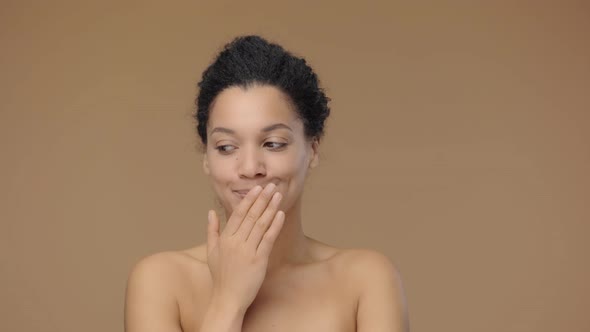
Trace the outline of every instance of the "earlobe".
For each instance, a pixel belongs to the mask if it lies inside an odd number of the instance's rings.
[[[315,168],[319,163],[319,159],[318,155],[314,155],[314,156],[311,161],[309,166],[310,170],[311,168]]]
[[[319,144],[317,140],[314,140],[312,144],[312,154],[309,165],[309,168],[315,168],[319,163]]]
[[[210,175],[210,172],[207,158],[207,154],[204,154],[203,159],[203,168],[204,172],[206,175]]]

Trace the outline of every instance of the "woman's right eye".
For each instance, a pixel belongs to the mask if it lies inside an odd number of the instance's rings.
[[[223,154],[227,154],[234,150],[235,148],[234,146],[230,145],[220,145],[222,146],[217,146],[215,149],[219,151],[219,152]]]

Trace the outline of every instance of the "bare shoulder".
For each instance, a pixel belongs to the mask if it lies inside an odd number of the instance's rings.
[[[392,259],[385,254],[376,250],[363,248],[342,248],[336,247],[311,239],[314,244],[316,260],[326,262],[335,273],[344,278],[348,284],[352,283],[358,287],[361,292],[364,285],[380,280],[388,279],[391,282],[397,283],[401,282],[401,274]]]
[[[361,248],[359,249],[348,249],[345,256],[346,256],[345,260],[352,265],[350,267],[354,272],[363,274],[369,272],[393,273],[398,274],[398,269],[391,258],[383,253],[372,249],[367,249]]]
[[[407,309],[407,302],[400,272],[390,257],[378,251],[369,249],[350,249],[342,256],[342,264],[346,265],[346,268],[357,297],[357,331],[409,331],[409,321]]]
[[[144,286],[148,286],[155,291],[168,294],[174,297],[179,290],[178,287],[182,285],[184,281],[202,273],[206,267],[206,262],[201,261],[187,250],[180,251],[165,251],[156,253],[143,257],[136,262],[129,273],[128,282],[128,287],[133,285]]]
[[[346,275],[349,284],[353,286],[359,298],[376,284],[381,285],[388,285],[392,288],[397,289],[398,292],[403,292],[402,285],[401,274],[398,268],[391,258],[383,253],[372,249],[358,248],[352,249],[343,249],[335,256],[334,261],[339,271]]]
[[[180,320],[181,315],[179,303],[180,298],[192,281],[205,275],[202,263],[183,251],[167,251],[148,255],[138,260],[131,269],[128,277],[125,298],[125,331],[181,331]]]
[[[154,272],[159,271],[164,272],[164,270],[169,273],[173,273],[177,271],[177,269],[182,268],[182,265],[186,263],[186,261],[189,257],[185,251],[163,251],[148,255],[139,259],[133,267],[132,272],[137,271],[150,271]]]
[[[328,262],[336,268],[341,268],[349,272],[356,274],[363,274],[368,269],[372,270],[376,269],[393,271],[397,272],[397,269],[392,260],[385,254],[372,249],[360,248],[343,248],[330,245],[308,237],[308,239],[311,243],[314,259],[316,261]]]
[[[391,275],[398,275],[399,272],[392,259],[383,253],[373,249],[357,248],[348,248],[344,249],[338,249],[338,253],[334,256],[335,263],[339,265],[354,276],[361,277],[361,278],[369,273],[383,273]]]
[[[164,251],[162,252],[154,253],[141,258],[133,265],[130,273],[130,277],[135,277],[147,275],[156,275],[161,278],[174,278],[182,268],[187,259],[186,254],[180,251]]]

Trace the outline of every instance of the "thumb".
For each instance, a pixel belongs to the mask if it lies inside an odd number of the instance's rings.
[[[214,210],[210,210],[208,213],[208,221],[207,244],[207,250],[208,254],[217,246],[219,237],[219,221],[216,214]]]

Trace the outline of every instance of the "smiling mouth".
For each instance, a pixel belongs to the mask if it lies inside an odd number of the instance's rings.
[[[241,198],[243,198],[247,195],[248,191],[233,191],[234,194]]]
[[[235,195],[241,198],[243,198],[255,187],[253,187],[249,189],[233,190],[232,191]],[[257,184],[260,186],[264,189],[268,183],[266,184]],[[275,185],[277,185],[276,182]]]

